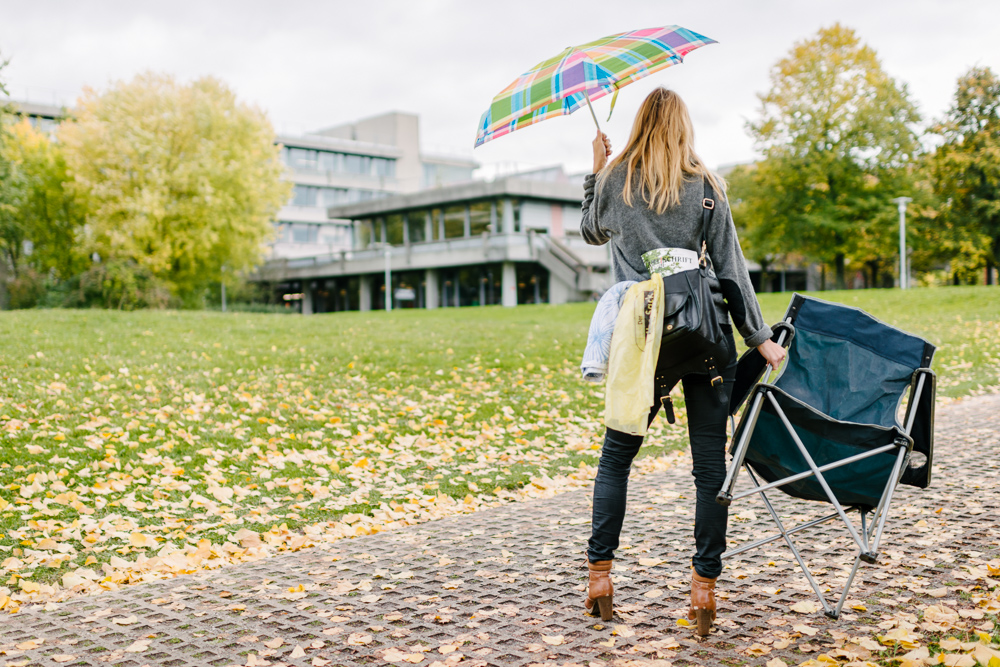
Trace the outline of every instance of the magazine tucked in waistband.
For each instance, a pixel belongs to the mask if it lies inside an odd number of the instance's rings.
[[[644,253],[641,257],[651,274],[657,273],[665,277],[684,271],[699,268],[699,254],[691,250],[680,248],[659,248]]]

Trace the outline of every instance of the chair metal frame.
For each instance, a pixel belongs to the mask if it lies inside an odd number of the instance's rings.
[[[839,618],[861,563],[876,564],[887,518],[894,493],[906,468],[914,443],[911,432],[923,392],[933,390],[936,375],[928,368],[918,368],[914,373],[904,424],[894,442],[821,466],[817,465],[774,396],[775,386],[761,380],[769,377],[774,370],[767,364],[751,394],[753,398],[751,408],[744,412],[739,429],[733,428],[734,439],[739,435],[725,481],[715,500],[726,507],[737,500],[758,494],[780,533],[728,551],[721,558],[728,558],[782,539],[792,552],[828,617]],[[835,605],[829,604],[791,537],[796,533],[838,518],[842,520],[858,550],[849,576]],[[765,400],[770,403],[810,469],[763,485],[749,465],[744,465],[750,441]],[[889,451],[897,450],[894,466],[877,507],[872,511],[864,507],[841,505],[822,473]],[[766,493],[792,482],[814,476],[836,511],[827,515],[786,529]],[[787,316],[780,330],[777,343],[787,348],[794,333],[793,317]],[[741,466],[746,469],[753,488],[733,494]],[[860,515],[860,531],[856,528],[847,514],[854,508]],[[819,415],[823,413],[806,405]]]

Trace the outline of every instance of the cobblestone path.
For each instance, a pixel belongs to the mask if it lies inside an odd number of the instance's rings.
[[[704,642],[678,623],[685,610],[693,515],[693,486],[689,464],[632,479],[630,507],[616,570],[616,618],[608,625],[583,614],[584,545],[589,532],[589,494],[574,491],[546,500],[510,505],[196,575],[129,587],[103,596],[73,599],[48,610],[30,607],[0,623],[0,665],[166,665],[332,665],[418,664],[436,667],[460,665],[720,665],[761,664],[778,656],[791,665],[839,647],[841,660],[864,660],[882,616],[935,604],[963,605],[956,587],[983,575],[977,568],[1000,553],[1000,396],[985,396],[938,407],[935,482],[927,491],[900,486],[879,565],[862,568],[847,610],[839,620],[789,611],[792,603],[815,599],[786,549],[765,547],[728,564],[720,582],[720,625]],[[851,563],[846,532],[831,522],[828,528],[796,540],[834,596]],[[772,528],[760,503],[735,504],[730,534],[734,544],[754,538]],[[802,521],[829,510],[827,504],[793,504],[776,497],[779,511]]]

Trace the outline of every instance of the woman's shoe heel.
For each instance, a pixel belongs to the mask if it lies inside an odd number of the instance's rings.
[[[709,635],[712,627],[712,611],[709,609],[695,609],[696,619],[696,631],[699,636],[704,637]]]
[[[613,596],[609,595],[609,596],[597,598],[595,601],[594,611],[598,611],[602,621],[608,621],[612,620],[613,612]]]
[[[611,621],[613,613],[612,601],[613,595],[613,586],[610,576],[612,565],[612,560],[607,560],[591,562],[588,560],[587,564],[589,573],[588,590],[586,601],[587,612],[593,616],[600,616],[603,621]]]

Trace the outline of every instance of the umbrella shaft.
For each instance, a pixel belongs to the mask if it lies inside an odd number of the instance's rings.
[[[589,96],[585,90],[584,92],[585,100],[590,111],[596,126],[599,132],[600,130],[600,126],[598,122],[597,118],[590,101]]]

